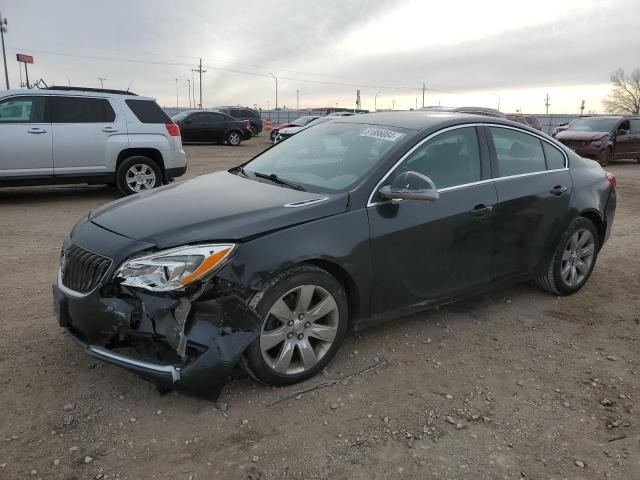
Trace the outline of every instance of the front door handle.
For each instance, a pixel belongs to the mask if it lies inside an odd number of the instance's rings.
[[[106,127],[101,131],[109,133],[117,132],[119,130],[113,127]]]
[[[487,206],[483,204],[479,204],[474,207],[469,213],[475,218],[482,219],[482,218],[486,218],[492,211],[494,207],[495,206],[491,205]]]
[[[46,130],[39,128],[32,128],[28,130],[28,133],[35,134],[39,134],[46,133]]]
[[[559,196],[563,195],[567,190],[567,187],[561,186],[562,185],[557,185],[551,189],[550,192],[550,193],[554,195]]]

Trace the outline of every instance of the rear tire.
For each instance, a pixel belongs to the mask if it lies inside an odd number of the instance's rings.
[[[533,280],[537,286],[543,289],[559,295],[567,295],[577,292],[586,284],[594,268],[599,250],[599,237],[598,232],[593,222],[583,217],[578,217],[570,225],[559,241],[552,258],[544,273]]]
[[[120,192],[124,195],[129,195],[146,191],[161,186],[163,181],[161,169],[153,159],[143,156],[135,156],[125,159],[118,167],[116,173],[116,184]]]
[[[325,270],[309,265],[304,265],[291,268],[277,275],[267,283],[264,289],[252,298],[248,305],[255,309],[262,319],[262,325],[260,335],[244,353],[243,364],[248,373],[261,382],[273,385],[286,385],[296,383],[311,377],[321,371],[334,356],[346,334],[348,319],[348,310],[346,294],[340,283]]]
[[[601,166],[605,166],[609,164],[612,158],[613,154],[611,148],[607,148],[601,152],[598,156],[598,162],[599,162]]]
[[[231,131],[233,132],[228,133],[226,139],[227,144],[231,146],[238,146],[240,145],[242,141],[242,137],[240,133],[236,131]]]

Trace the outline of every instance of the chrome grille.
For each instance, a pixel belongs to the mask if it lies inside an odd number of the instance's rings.
[[[85,250],[75,245],[71,245],[68,249],[63,252],[63,257],[61,261],[62,282],[64,286],[74,291],[81,293],[88,293],[97,287],[111,265],[111,259]]]

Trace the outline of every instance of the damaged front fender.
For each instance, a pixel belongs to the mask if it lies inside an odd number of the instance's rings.
[[[60,322],[85,349],[89,355],[132,371],[164,388],[183,388],[201,397],[215,401],[219,396],[227,380],[243,352],[259,336],[261,325],[260,317],[236,295],[204,300],[148,294],[130,289],[123,289],[123,295],[102,297],[97,293],[84,297],[72,297],[54,284],[54,295]]]

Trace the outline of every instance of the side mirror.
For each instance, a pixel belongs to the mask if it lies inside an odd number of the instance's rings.
[[[382,196],[389,199],[418,200],[436,201],[440,196],[434,183],[429,177],[414,171],[409,171],[400,174],[392,181],[391,185],[383,186],[379,191]]]
[[[626,130],[621,128],[617,130],[617,136],[626,135]]]

